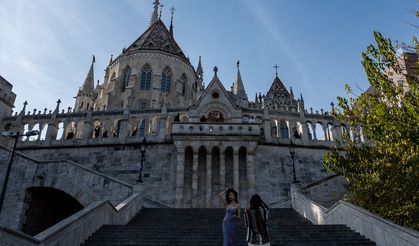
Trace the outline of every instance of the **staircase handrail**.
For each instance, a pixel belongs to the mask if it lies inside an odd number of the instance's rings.
[[[396,245],[416,246],[419,245],[419,232],[409,228],[398,225],[389,220],[385,219],[362,208],[341,200],[328,209],[313,201],[301,193],[297,192],[293,194],[292,205],[293,209],[315,224],[344,224],[369,239],[375,242],[379,245],[391,246]]]
[[[306,190],[313,187],[317,186],[334,178],[339,177],[339,175],[331,175],[329,176],[316,181],[304,186],[300,189],[305,190]]]
[[[154,205],[160,208],[170,208],[170,207],[166,205],[161,203],[147,198],[143,198],[143,201]]]

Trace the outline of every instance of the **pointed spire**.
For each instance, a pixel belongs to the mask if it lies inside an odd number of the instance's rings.
[[[293,91],[291,85],[290,88],[290,94],[293,99],[294,99],[294,96]]]
[[[113,54],[111,54],[111,57],[109,61],[109,66],[113,61]]]
[[[80,92],[83,94],[88,95],[93,89],[94,91],[94,69],[95,57],[93,54],[92,62],[88,73],[82,87]]]
[[[240,69],[240,61],[237,61],[237,75],[236,80],[233,84],[232,88],[232,92],[240,99],[242,100],[243,105],[245,105],[247,103],[248,99],[246,93],[241,76]]]
[[[169,31],[172,37],[173,37],[173,17],[175,9],[173,6],[172,6],[170,10],[171,10],[171,20],[170,27]]]
[[[201,56],[199,56],[199,62],[197,68],[197,73],[199,78],[203,78],[203,70],[201,62]]]
[[[24,101],[22,110],[21,111],[19,114],[20,115],[25,115],[26,110],[26,106],[28,105],[27,101]]]
[[[150,26],[155,23],[158,19],[158,9],[160,4],[159,0],[155,0],[153,4],[154,4],[154,10],[152,14],[152,16],[150,22]]]

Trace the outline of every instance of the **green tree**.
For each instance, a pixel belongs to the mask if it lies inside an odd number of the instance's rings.
[[[333,114],[335,118],[353,130],[353,134],[343,134],[338,142],[338,146],[332,149],[330,153],[325,156],[324,163],[327,169],[334,173],[345,177],[348,182],[348,199],[353,203],[391,220],[398,224],[411,227],[419,231],[419,81],[418,44],[416,39],[411,54],[415,57],[407,74],[400,65],[395,47],[390,40],[385,38],[379,33],[375,31],[376,46],[370,45],[362,55],[362,63],[371,86],[376,90],[363,93],[359,95],[354,95],[350,87],[345,86],[350,98],[337,97],[338,104]],[[406,83],[402,85],[395,83],[389,78],[394,73],[406,75]]]

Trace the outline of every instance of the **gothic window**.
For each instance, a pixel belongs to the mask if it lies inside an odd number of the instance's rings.
[[[126,91],[125,90],[129,83],[129,78],[131,74],[131,69],[128,65],[127,67],[124,71],[123,83],[122,90],[122,91]]]
[[[181,86],[180,90],[181,88],[181,94],[184,95],[185,95],[186,86],[187,80],[187,78],[185,74],[182,74],[181,79],[180,77]]]
[[[171,81],[172,74],[170,68],[169,69],[168,67],[164,69],[161,76],[161,92],[166,93],[170,93]]]
[[[141,121],[139,128],[139,136],[143,137],[144,135],[145,137],[145,121],[144,119],[142,120]]]
[[[284,139],[289,139],[289,130],[287,125],[285,121],[281,121],[280,124],[280,130],[281,138]]]
[[[151,84],[152,73],[152,69],[151,69],[150,65],[146,64],[143,68],[142,71],[140,85],[140,90],[150,90]]]

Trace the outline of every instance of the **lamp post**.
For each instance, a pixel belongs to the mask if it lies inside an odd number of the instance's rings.
[[[142,177],[143,164],[145,160],[146,147],[147,143],[146,139],[144,136],[142,143],[140,145],[140,150],[141,154],[140,165],[139,176],[137,182],[141,183],[143,182]]]
[[[33,130],[26,133],[22,134],[21,135],[19,131],[14,132],[10,131],[5,131],[0,134],[4,137],[9,137],[14,138],[14,142],[11,154],[10,155],[8,164],[4,181],[0,198],[0,215],[2,210],[2,209],[6,191],[8,181],[11,170],[12,162],[13,164],[14,155],[16,148],[17,142],[19,138],[20,137],[24,136],[28,137],[32,136],[39,135],[39,131],[37,130]]]
[[[293,183],[297,183],[295,171],[295,145],[292,140],[291,142],[290,140],[290,144],[289,149],[292,161],[293,173]]]

